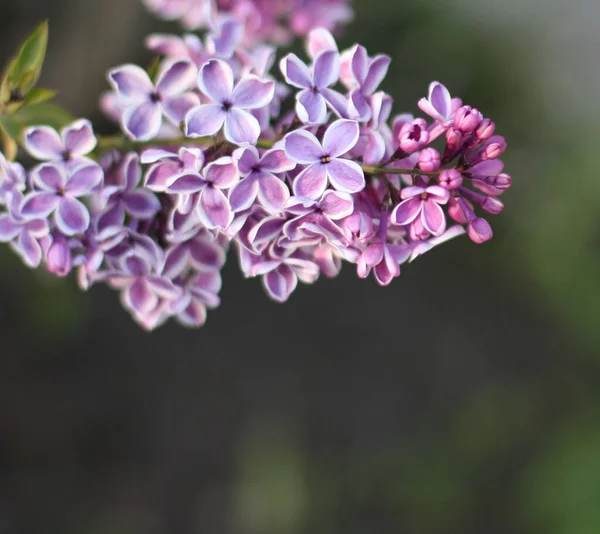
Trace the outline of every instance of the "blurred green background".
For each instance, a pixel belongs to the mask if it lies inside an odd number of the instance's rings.
[[[494,221],[495,239],[479,247],[463,237],[417,260],[387,289],[357,278],[349,265],[338,279],[301,288],[284,307],[268,301],[257,280],[242,280],[233,257],[224,271],[223,303],[199,332],[169,325],[150,335],[139,330],[121,308],[116,295],[101,287],[81,294],[72,279],[60,281],[26,269],[7,249],[0,252],[0,336],[0,533],[89,534],[217,533],[222,534],[519,534],[597,534],[600,530],[600,181],[597,161],[600,138],[600,4],[595,0],[459,0],[452,2],[405,0],[355,0],[356,20],[340,39],[342,48],[361,41],[371,53],[386,52],[394,58],[384,89],[396,98],[395,112],[417,112],[416,104],[434,78],[495,121],[510,145],[504,159],[515,186],[503,197],[508,207]],[[51,19],[51,43],[42,85],[60,89],[59,100],[79,115],[98,117],[97,96],[105,87],[105,68],[124,62],[150,60],[141,43],[147,31],[176,29],[152,20],[137,0],[4,0],[0,5],[0,57],[5,59],[30,29],[45,15]]]

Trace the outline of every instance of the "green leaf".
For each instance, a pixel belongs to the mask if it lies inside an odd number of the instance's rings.
[[[48,39],[48,21],[43,21],[22,44],[16,56],[9,62],[4,71],[0,88],[0,102],[5,104],[22,102],[38,80],[40,76],[46,52]]]
[[[24,105],[32,105],[41,103],[46,102],[53,99],[57,95],[57,91],[49,89],[35,87],[28,93],[24,100]]]

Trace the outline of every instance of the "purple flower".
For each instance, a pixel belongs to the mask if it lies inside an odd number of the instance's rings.
[[[234,144],[256,143],[261,131],[258,121],[248,110],[263,108],[269,104],[274,96],[275,84],[271,81],[263,81],[255,75],[246,75],[234,87],[234,76],[231,67],[222,60],[211,60],[202,67],[198,75],[198,85],[203,94],[210,98],[214,103],[200,105],[190,110],[185,119],[186,136],[197,137],[215,135],[224,125],[224,134],[226,139]]]
[[[349,102],[351,106],[350,114],[362,122],[367,121],[371,118],[371,109],[368,101],[368,97],[373,94],[386,76],[391,59],[389,56],[379,55],[373,58],[369,58],[366,49],[360,45],[355,45],[350,51],[342,56],[342,63],[347,64],[342,67],[342,78],[345,84],[351,89]]]
[[[314,135],[304,130],[299,130],[292,132],[285,137],[285,151],[290,159],[307,166],[294,180],[293,189],[294,195],[317,199],[323,194],[329,182],[336,190],[349,193],[357,193],[365,187],[365,180],[362,168],[355,162],[341,157],[354,147],[359,137],[359,125],[354,121],[341,119],[334,122],[325,132],[322,145]]]
[[[274,149],[267,152],[261,157],[257,149],[252,147],[240,148],[234,154],[242,180],[233,187],[230,193],[229,198],[232,210],[236,212],[246,210],[253,204],[257,197],[264,208],[271,213],[276,213],[282,210],[290,195],[289,190],[284,181],[274,174],[286,172],[294,168],[296,164],[288,159],[284,150],[280,149]]]
[[[167,188],[168,184],[172,183],[177,177],[190,173],[199,174],[205,162],[204,154],[201,149],[182,147],[178,152],[174,152],[160,149],[150,149],[143,152],[141,156],[141,160],[143,164],[153,164],[146,174],[144,186],[154,192],[165,192]]]
[[[94,188],[102,183],[103,177],[102,168],[96,164],[87,164],[70,171],[58,164],[47,163],[41,165],[32,172],[32,181],[37,191],[25,196],[21,211],[23,217],[29,220],[46,218],[54,211],[54,220],[58,228],[64,235],[69,236],[82,233],[89,227],[90,217],[87,207],[76,199],[92,192]]]
[[[392,223],[403,226],[413,223],[420,214],[420,221],[425,229],[431,234],[435,236],[441,235],[446,230],[446,221],[444,213],[440,205],[446,204],[450,197],[448,190],[436,185],[425,188],[413,186],[407,187],[401,190],[401,198],[406,200],[404,200],[394,208],[391,217]]]
[[[13,193],[23,191],[25,188],[25,171],[20,164],[7,161],[2,153],[0,151],[0,206],[4,205],[10,201],[10,197]]]
[[[92,125],[88,120],[80,119],[62,129],[60,134],[54,129],[48,126],[37,126],[28,128],[24,134],[24,146],[28,153],[36,159],[44,161],[56,161],[69,162],[73,167],[86,163],[92,163],[89,159],[84,157],[95,149],[97,141],[94,135]]]
[[[233,213],[228,199],[223,190],[231,188],[239,179],[239,173],[233,159],[229,157],[223,157],[207,165],[202,174],[196,173],[189,173],[179,176],[168,185],[166,192],[172,194],[182,194],[186,195],[199,193],[198,199],[198,214],[203,224],[209,229],[226,229],[233,219]]]
[[[166,64],[155,85],[147,73],[141,67],[131,64],[122,66],[109,72],[109,81],[119,96],[126,103],[122,118],[122,125],[127,134],[134,139],[145,141],[153,138],[158,134],[162,124],[163,113],[172,122],[177,125],[183,120],[187,112],[198,103],[198,97],[194,93],[188,92],[193,83],[197,68],[188,60],[180,60]]]
[[[106,223],[112,226],[122,226],[126,213],[132,217],[141,220],[151,219],[160,210],[161,205],[158,199],[152,192],[140,187],[142,172],[139,162],[139,156],[135,153],[128,153],[121,160],[113,171],[106,173],[102,195],[106,202],[107,211],[100,219],[98,224],[100,229],[106,228]]]
[[[378,283],[383,286],[389,285],[394,278],[400,276],[400,264],[408,260],[410,253],[410,248],[405,246],[385,243],[375,243],[367,247],[360,257],[357,264],[357,273],[360,278],[367,278],[372,269]]]
[[[47,238],[49,234],[49,226],[46,218],[30,219],[25,219],[22,215],[22,202],[23,198],[20,192],[15,192],[10,199],[8,212],[0,214],[0,242],[9,242],[13,247],[21,256],[26,264],[34,269],[39,266],[42,260],[44,249],[44,244],[43,240]]]
[[[353,197],[349,194],[335,191],[327,190],[318,201],[307,198],[293,197],[287,203],[286,210],[296,216],[284,225],[283,230],[286,236],[295,243],[305,238],[315,240],[318,244],[325,238],[330,244],[345,246],[345,234],[342,228],[336,225],[333,221],[338,221],[352,214],[354,207]]]
[[[299,118],[303,123],[316,124],[323,124],[327,118],[327,104],[339,112],[345,110],[347,106],[346,98],[328,87],[336,84],[339,78],[340,60],[338,50],[324,50],[318,54],[310,68],[294,54],[290,54],[283,58],[280,64],[281,70],[288,84],[302,89],[296,96],[296,112]]]
[[[452,99],[448,90],[445,86],[438,82],[432,82],[429,87],[429,93],[427,98],[422,98],[418,104],[419,108],[425,113],[436,120],[445,125],[449,125],[454,119],[455,112],[461,107],[462,101],[456,98]]]

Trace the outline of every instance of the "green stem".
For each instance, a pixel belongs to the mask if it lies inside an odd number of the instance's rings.
[[[374,175],[381,174],[413,174],[415,173],[421,175],[431,176],[433,177],[438,176],[439,172],[427,172],[420,170],[414,169],[410,169],[390,168],[371,165],[367,165],[363,164],[361,167],[365,173]]]

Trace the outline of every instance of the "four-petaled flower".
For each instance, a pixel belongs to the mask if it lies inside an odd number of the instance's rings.
[[[232,210],[236,212],[246,210],[253,204],[257,197],[263,207],[271,213],[276,213],[281,211],[290,196],[288,188],[284,181],[274,174],[283,173],[292,169],[297,165],[288,159],[284,150],[280,149],[273,149],[260,156],[258,150],[254,147],[239,148],[234,154],[242,180],[232,188],[229,198]]]
[[[226,139],[234,144],[255,143],[260,135],[261,129],[258,120],[246,110],[260,109],[268,105],[273,99],[275,88],[275,83],[271,81],[264,81],[254,75],[245,75],[234,87],[234,75],[230,65],[221,60],[211,60],[202,67],[198,75],[198,85],[202,93],[211,99],[213,103],[199,105],[190,110],[185,119],[186,135],[190,137],[200,137],[214,135],[224,126],[223,132]]]
[[[316,57],[310,68],[294,54],[290,54],[282,59],[280,66],[282,73],[289,84],[302,89],[296,96],[296,113],[302,122],[312,124],[323,124],[327,118],[327,103],[340,114],[345,114],[347,106],[347,100],[339,93],[329,88],[339,80],[340,58],[337,50],[322,50]]]
[[[443,211],[440,205],[446,204],[450,197],[449,191],[439,186],[434,185],[426,188],[413,186],[407,187],[402,190],[400,194],[403,201],[395,207],[390,218],[394,224],[403,226],[411,224],[420,216],[420,222],[429,233],[435,236],[441,235],[446,230],[446,219]]]
[[[64,235],[71,236],[82,233],[89,227],[90,217],[87,207],[76,198],[89,194],[96,187],[102,183],[103,175],[101,167],[95,163],[82,165],[71,171],[60,164],[46,163],[41,165],[32,172],[32,181],[37,191],[29,194],[25,197],[21,211],[22,216],[27,219],[44,219],[54,212],[54,220],[58,228]]]
[[[122,117],[122,124],[124,131],[134,139],[145,141],[152,139],[159,133],[162,124],[163,114],[172,122],[177,125],[183,120],[187,112],[200,102],[197,95],[189,91],[193,83],[197,70],[191,61],[186,59],[175,61],[167,65],[154,84],[145,70],[135,65],[124,65],[109,72],[108,79],[120,98],[124,99],[125,107]]]
[[[322,195],[329,182],[336,190],[349,193],[356,193],[365,188],[365,180],[363,171],[359,163],[340,157],[349,152],[355,145],[359,137],[359,125],[354,121],[341,119],[334,122],[327,130],[324,135],[322,145],[314,135],[305,130],[299,130],[292,132],[285,137],[285,149],[289,158],[298,163],[308,165],[294,180],[293,189],[295,195],[316,199]]]

